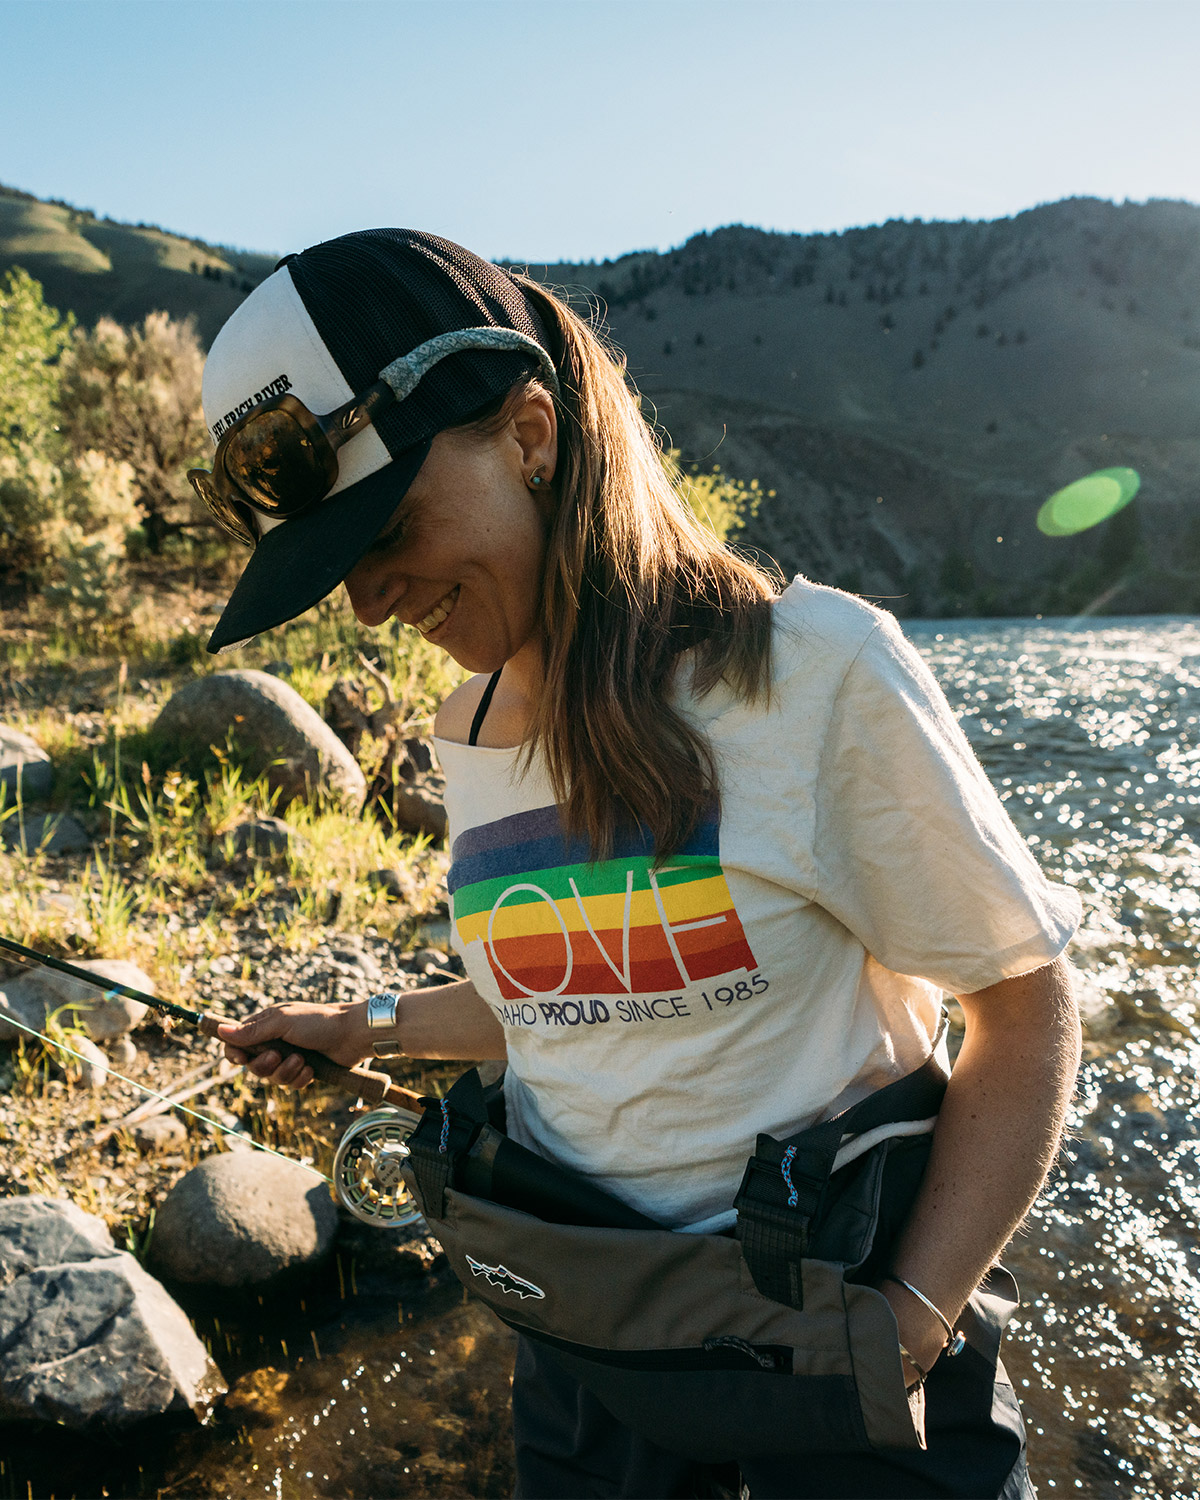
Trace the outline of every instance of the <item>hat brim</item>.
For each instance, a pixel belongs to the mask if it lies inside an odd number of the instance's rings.
[[[343,581],[393,515],[428,454],[432,441],[430,437],[399,454],[388,464],[307,513],[272,528],[259,540],[212,634],[207,649],[212,654],[242,644],[261,633],[298,617],[330,594]]]

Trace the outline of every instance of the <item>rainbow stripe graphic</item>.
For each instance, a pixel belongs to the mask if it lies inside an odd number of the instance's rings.
[[[475,827],[454,840],[448,881],[454,920],[463,944],[481,943],[505,1000],[535,996],[670,993],[697,981],[757,967],[733,903],[718,858],[718,819],[715,809],[668,865],[655,870],[649,838],[639,828],[619,835],[611,858],[590,863],[586,843],[564,838],[556,806],[550,806]]]

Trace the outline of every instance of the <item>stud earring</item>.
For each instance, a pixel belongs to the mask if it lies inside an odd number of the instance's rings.
[[[539,468],[532,473],[527,481],[530,488],[540,488],[545,481],[544,480]]]

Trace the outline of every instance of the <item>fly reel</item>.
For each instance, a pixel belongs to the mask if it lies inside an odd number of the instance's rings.
[[[420,1121],[420,1114],[402,1108],[384,1107],[365,1114],[351,1125],[341,1140],[334,1162],[334,1184],[339,1201],[359,1220],[379,1228],[400,1229],[421,1220],[421,1214],[402,1177],[402,1167],[408,1155],[407,1139]]]

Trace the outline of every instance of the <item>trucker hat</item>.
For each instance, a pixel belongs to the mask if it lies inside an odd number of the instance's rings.
[[[242,303],[218,333],[206,361],[201,394],[205,420],[214,440],[261,401],[290,392],[315,414],[329,413],[367,390],[390,363],[441,333],[490,327],[515,330],[547,349],[547,332],[512,276],[454,243],[417,231],[383,227],[349,234],[288,257]],[[301,614],[332,592],[356,564],[398,507],[438,432],[463,422],[509,390],[522,373],[538,366],[536,355],[516,350],[470,349],[451,354],[430,368],[407,396],[380,411],[373,422],[339,449],[339,479],[321,504],[294,517],[267,523],[209,640],[209,652],[228,650]]]

